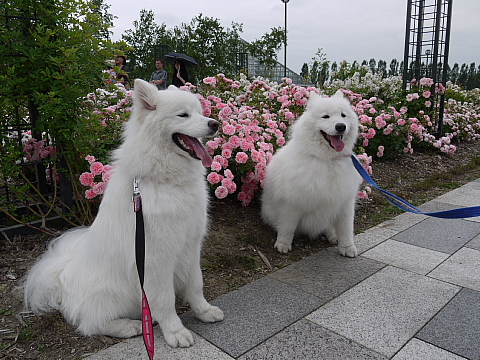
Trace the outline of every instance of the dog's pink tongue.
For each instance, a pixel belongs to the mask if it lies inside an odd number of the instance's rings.
[[[344,148],[345,147],[345,143],[342,140],[342,136],[340,135],[330,135],[329,138],[332,145],[337,152],[341,152]]]
[[[199,159],[201,159],[203,166],[208,167],[210,167],[213,161],[212,157],[209,155],[206,149],[197,138],[186,136],[188,139],[188,143],[194,151],[196,155]]]

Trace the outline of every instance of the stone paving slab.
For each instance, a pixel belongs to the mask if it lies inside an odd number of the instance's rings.
[[[480,250],[477,250],[469,248],[462,248],[434,270],[428,274],[431,277],[468,288],[480,291]]]
[[[362,233],[355,235],[354,241],[357,248],[359,254],[360,254],[370,249],[384,241],[399,233],[399,230],[396,230],[379,226],[376,226],[369,229]]]
[[[281,332],[239,358],[239,360],[330,360],[387,360],[387,358],[352,341],[336,334],[318,325],[306,320],[302,320],[290,326]]]
[[[392,356],[399,350],[459,291],[459,287],[432,279],[397,268],[389,266],[378,272],[309,315],[306,318],[324,327],[388,357]]]
[[[274,272],[269,275],[271,277],[316,296],[326,301],[330,300],[352,287],[382,268],[386,265],[376,261],[360,257],[352,258],[344,257],[339,254],[337,248],[330,248],[308,257],[285,268]]]
[[[469,360],[465,358],[460,356],[459,356],[440,348],[422,341],[414,338],[410,341],[407,344],[404,348],[391,359],[394,360],[425,360],[429,359],[436,360]]]
[[[437,212],[441,211],[457,209],[462,207],[463,206],[441,202],[436,199],[433,200],[425,203],[419,206],[419,210],[420,209],[425,212]],[[425,217],[428,218],[428,216]]]
[[[237,290],[221,296],[210,303],[219,307],[224,311],[225,320],[214,324],[206,324],[194,318],[191,312],[181,315],[182,320],[185,325],[233,357],[238,357],[273,335],[310,313],[325,302],[319,298],[269,277],[264,277]]]
[[[362,254],[362,256],[368,258],[420,274],[425,275],[431,271],[448,258],[448,254],[443,253],[423,248],[394,240],[387,240],[382,243]]]
[[[393,236],[392,239],[444,253],[453,254],[463,246],[474,238],[480,231],[480,223],[473,222],[460,219],[443,219],[431,217],[413,226],[408,229]]]
[[[172,348],[165,342],[160,328],[156,325],[155,329],[155,359],[182,360],[235,360],[217,348],[204,339],[193,333],[195,343],[192,347],[186,348]],[[148,358],[142,336],[132,338],[124,341],[88,357],[88,360],[144,360]]]
[[[448,304],[418,333],[416,337],[436,346],[472,360],[480,360],[480,292],[469,289],[462,289],[452,301]]]
[[[478,250],[480,250],[480,235],[478,235],[468,243],[467,242],[466,247]]]
[[[386,229],[394,230],[398,232],[403,231],[420,222],[429,217],[425,215],[416,214],[409,212],[405,212],[389,220],[388,220],[376,226]],[[426,211],[428,210],[423,210]]]
[[[478,206],[480,205],[480,186],[478,182],[472,182],[449,192],[436,198],[437,201],[457,205],[459,205],[463,207]]]

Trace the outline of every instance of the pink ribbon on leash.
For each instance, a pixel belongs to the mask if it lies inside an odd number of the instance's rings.
[[[134,206],[134,211],[136,215],[135,249],[136,264],[140,282],[142,294],[142,331],[144,343],[150,360],[154,360],[154,338],[153,321],[147,297],[143,288],[144,282],[145,258],[145,240],[144,221],[142,209],[142,201],[137,179],[134,177],[133,184],[134,189],[132,199]]]
[[[144,342],[150,360],[154,360],[154,337],[153,322],[149,305],[146,295],[142,285],[142,330]]]

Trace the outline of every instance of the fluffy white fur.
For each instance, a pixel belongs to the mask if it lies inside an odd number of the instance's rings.
[[[201,105],[195,95],[172,87],[164,92],[142,80],[135,80],[134,110],[124,132],[124,142],[115,153],[115,169],[107,188],[96,219],[90,227],[74,229],[52,241],[47,251],[28,273],[24,286],[25,305],[37,313],[59,309],[64,317],[84,335],[102,334],[125,338],[141,334],[141,292],[135,262],[135,216],[132,203],[133,181],[134,175],[140,180],[146,236],[145,280],[144,285],[154,320],[158,321],[168,345],[187,347],[194,343],[191,333],[182,324],[175,310],[175,293],[190,305],[195,315],[202,321],[213,322],[223,320],[223,313],[219,308],[209,305],[203,295],[203,282],[200,264],[201,247],[207,228],[207,186],[205,180],[205,169],[200,161],[174,143],[172,134],[181,133],[196,138],[214,135],[219,123],[202,115]]]
[[[275,154],[267,167],[262,200],[262,218],[277,231],[277,239],[274,246],[282,253],[287,253],[291,248],[295,233],[315,237],[325,232],[330,242],[338,245],[340,254],[350,257],[356,257],[357,251],[353,241],[354,233],[354,206],[361,178],[355,169],[350,158],[358,135],[358,118],[347,101],[339,90],[332,98],[323,98],[311,92],[305,113],[293,124],[291,138],[286,145]]]

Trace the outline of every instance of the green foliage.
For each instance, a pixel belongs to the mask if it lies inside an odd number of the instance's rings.
[[[261,38],[250,43],[246,45],[246,49],[250,54],[258,59],[261,65],[264,65],[268,67],[272,67],[276,65],[277,53],[281,47],[284,41],[285,37],[285,31],[281,28],[272,28],[270,32],[265,34]]]
[[[243,51],[243,44],[241,40],[240,35],[242,28],[241,24],[233,23],[231,28],[224,28],[217,19],[205,17],[201,14],[193,18],[189,24],[185,23],[173,28],[172,51],[184,53],[196,59],[199,65],[196,69],[189,70],[189,74],[193,83],[197,83],[206,77],[219,72],[231,75],[237,72],[236,63],[236,54]]]
[[[319,48],[310,63],[310,73],[307,79],[308,80],[317,86],[321,86],[328,80],[330,75],[329,73],[330,63],[327,59],[325,54],[322,51],[324,50],[321,48]]]
[[[161,44],[170,46],[172,34],[166,29],[166,24],[157,25],[154,20],[155,15],[153,11],[141,10],[140,15],[140,19],[133,22],[134,29],[126,30],[122,37],[123,44],[120,48],[127,49],[126,53],[128,56],[128,62],[132,70],[130,75],[132,79],[137,78],[148,80],[151,74],[155,69],[155,55],[153,45]]]
[[[268,67],[273,65],[277,57],[277,52],[283,43],[284,31],[279,28],[274,28],[260,38],[249,44],[242,40],[240,35],[242,31],[242,24],[232,23],[230,28],[223,27],[218,19],[207,17],[201,14],[193,18],[190,23],[185,23],[168,30],[165,24],[157,25],[154,20],[154,11],[141,10],[140,19],[133,22],[134,30],[127,30],[122,36],[122,40],[132,49],[127,52],[132,70],[132,78],[140,78],[148,80],[154,69],[155,56],[154,45],[164,45],[168,47],[168,52],[184,53],[194,58],[200,66],[188,70],[191,83],[198,83],[204,78],[221,72],[227,76],[234,76],[238,74],[237,59],[237,53],[248,52],[259,59],[262,64]],[[167,63],[165,67],[169,74],[170,82],[174,67]]]
[[[1,309],[0,311],[0,315],[2,315],[7,316],[12,314],[12,310],[10,309]]]
[[[29,0],[11,0],[0,2],[0,14],[7,14],[9,18],[1,17],[2,25],[7,31],[0,32],[0,108],[2,112],[0,123],[2,129],[13,128],[18,117],[26,124],[33,126],[33,136],[48,138],[57,148],[57,152],[65,163],[64,171],[73,176],[81,171],[78,160],[79,154],[89,151],[83,147],[93,148],[92,142],[76,143],[77,129],[84,119],[80,100],[86,93],[102,84],[101,70],[105,68],[105,59],[112,58],[112,45],[108,38],[108,31],[112,18],[106,11],[109,8],[100,1],[76,0],[61,2],[50,0],[43,1]],[[19,140],[20,134],[2,134],[2,141],[6,142],[0,154],[1,158],[0,173],[20,202],[28,202],[34,192],[36,198],[46,202],[49,209],[56,209],[58,198],[50,199],[42,199],[30,178],[17,168],[16,164],[22,161],[22,144]],[[49,164],[58,170],[56,160]],[[18,110],[18,116],[14,113]]]

